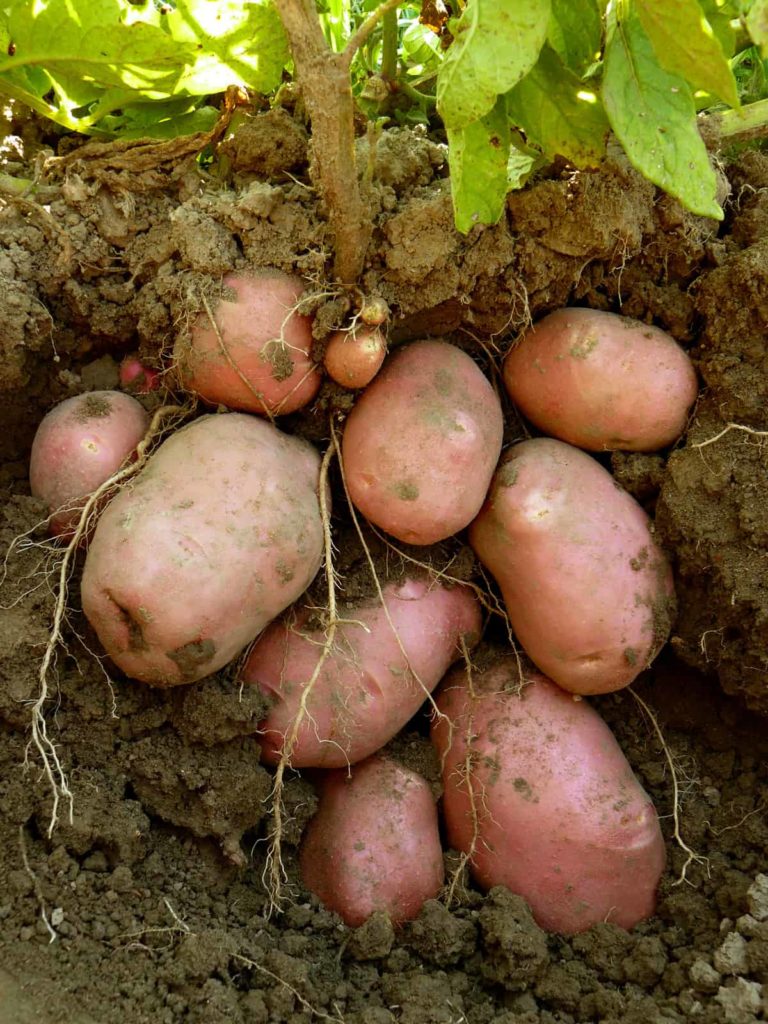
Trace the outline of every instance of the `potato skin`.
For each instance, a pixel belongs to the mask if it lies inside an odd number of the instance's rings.
[[[334,647],[312,689],[305,717],[289,760],[294,767],[340,767],[359,761],[381,749],[413,716],[453,661],[461,655],[460,638],[464,637],[469,650],[478,642],[482,624],[479,604],[469,587],[448,588],[428,580],[409,579],[383,588],[389,619],[377,598],[343,612],[344,621],[336,631]],[[293,726],[306,683],[311,679],[326,637],[320,629],[308,632],[302,628],[307,616],[306,608],[270,625],[254,646],[244,667],[242,679],[278,701],[259,727],[263,762],[277,764],[283,751],[285,737]]]
[[[167,439],[128,486],[116,496],[100,518],[86,560],[81,586],[83,609],[109,656],[126,675],[161,687],[196,681],[229,663],[271,620],[302,594],[320,566],[323,534],[318,496],[319,458],[313,448],[257,418],[235,413],[202,417]]]
[[[660,329],[617,314],[581,308],[565,308],[548,315],[528,330],[508,353],[503,364],[504,383],[512,400],[530,421],[547,434],[588,450],[610,450],[655,451],[672,443],[683,434],[689,411],[698,393],[697,377],[690,358],[671,336]]]
[[[500,585],[511,624],[523,648],[537,667],[564,688],[578,694],[607,693],[627,685],[650,663],[666,639],[674,613],[674,592],[670,567],[653,539],[647,514],[592,457],[558,440],[539,438],[516,444],[506,453],[496,473],[486,503],[469,530],[470,544]]]
[[[304,885],[351,927],[359,926],[375,911],[385,911],[396,924],[415,918],[426,901],[438,894],[445,876],[435,803],[426,780],[385,757],[375,756],[347,770],[339,769],[327,772],[321,784],[319,809],[307,828],[300,852],[300,868]]]
[[[469,855],[472,874],[485,889],[502,884],[527,900],[538,923],[546,929],[572,935],[604,920],[629,928],[654,913],[656,889],[665,863],[664,844],[654,806],[637,780],[607,725],[586,701],[578,701],[543,676],[532,673],[520,697],[517,659],[503,656],[485,673],[473,673],[471,693],[465,669],[453,669],[438,692],[437,705],[453,724],[452,734],[443,718],[434,722],[431,736],[443,761],[443,808],[449,844]],[[477,829],[472,809],[473,796],[477,814]]]
[[[324,356],[324,364],[327,373],[337,384],[348,389],[360,389],[369,385],[380,369],[386,356],[387,348],[386,338],[380,328],[364,326],[352,330],[335,332],[329,339]]]
[[[467,526],[481,506],[501,448],[503,423],[500,403],[488,380],[470,357],[456,347],[440,341],[418,341],[394,352],[358,401],[347,420],[342,449],[346,479],[352,501],[369,520],[398,539],[412,544],[425,545],[442,540]]]
[[[310,318],[291,311],[304,291],[302,281],[277,272],[259,273],[226,275],[223,284],[234,293],[234,299],[223,296],[214,308],[214,317],[221,339],[221,343],[206,312],[199,314],[188,335],[180,335],[173,350],[183,386],[208,402],[258,414],[285,415],[304,406],[315,397],[322,379],[310,356],[312,334]]]
[[[71,536],[77,526],[82,508],[87,498],[112,476],[131,455],[145,434],[149,423],[149,415],[134,398],[117,391],[94,391],[68,399],[55,406],[42,420],[33,441],[30,460],[30,486],[32,495],[43,500],[52,514],[49,520],[49,532],[66,537]]]

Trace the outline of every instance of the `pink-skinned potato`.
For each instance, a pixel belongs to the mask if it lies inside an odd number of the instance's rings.
[[[681,436],[698,390],[696,374],[690,358],[670,335],[658,328],[613,313],[575,307],[554,311],[530,328],[514,346],[503,361],[503,377],[508,393],[521,412],[544,433],[588,450],[611,450],[654,451],[669,445]]]
[[[276,764],[284,751],[293,767],[339,767],[360,761],[379,750],[409,721],[465,646],[470,651],[479,639],[482,624],[479,604],[470,587],[449,587],[423,579],[413,578],[383,587],[385,610],[378,598],[345,609],[331,650],[313,684],[306,703],[306,713],[291,749],[286,751],[286,736],[291,736],[305,689],[314,674],[327,636],[321,629],[305,629],[309,609],[294,610],[267,628],[253,647],[241,676],[275,702],[259,727],[263,762]]]
[[[319,503],[319,455],[308,443],[288,436],[260,418],[234,413],[201,417],[174,434],[159,447],[139,473],[111,502],[98,522],[85,564],[81,586],[83,610],[111,659],[128,676],[160,687],[196,681],[229,663],[275,617],[302,594],[320,567],[323,544],[322,518]]]
[[[472,875],[485,890],[501,884],[525,898],[541,928],[571,935],[605,920],[628,929],[654,913],[657,887],[665,862],[664,844],[654,806],[632,771],[608,726],[586,701],[576,699],[542,675],[530,674],[520,695],[518,659],[504,655],[483,672],[474,672],[470,688],[465,669],[452,669],[438,693],[437,704],[444,717],[433,722],[432,739],[441,758],[444,784],[443,811],[449,845],[469,856]]]
[[[629,684],[651,662],[667,638],[676,607],[671,571],[651,532],[651,523],[641,507],[594,458],[574,447],[554,439],[540,438],[518,443],[505,454],[494,477],[487,501],[468,532],[471,546],[499,583],[512,627],[523,648],[539,669],[564,688],[580,695],[611,692]]]
[[[183,386],[210,403],[258,414],[287,414],[305,406],[316,396],[322,378],[311,357],[312,335],[311,318],[298,313],[295,309],[305,289],[299,279],[274,271],[245,274],[232,273],[224,277],[225,292],[213,308],[214,327],[207,311],[201,312],[188,331],[178,336],[174,350],[174,357]]]
[[[384,911],[396,925],[416,917],[424,903],[438,894],[445,878],[436,807],[429,785],[421,776],[378,754],[350,768],[328,771],[320,783],[319,809],[307,827],[300,851],[300,871],[305,886],[351,927],[360,926],[373,912]]]
[[[501,448],[503,424],[500,402],[487,379],[472,358],[456,347],[441,341],[418,341],[394,352],[357,402],[347,420],[342,447],[344,469],[351,500],[367,519],[398,539],[418,546],[438,542],[466,527],[476,515],[484,499]]]
[[[48,525],[51,533],[66,538],[72,535],[77,526],[83,507],[89,496],[114,475],[132,455],[145,434],[149,424],[149,415],[134,398],[117,391],[96,391],[79,395],[59,403],[41,421],[33,441],[30,460],[30,493],[46,502],[50,515]]]

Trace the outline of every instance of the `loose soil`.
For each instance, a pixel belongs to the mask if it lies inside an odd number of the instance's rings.
[[[656,916],[628,934],[606,923],[570,940],[541,932],[521,899],[500,888],[484,896],[466,883],[455,906],[429,902],[417,920],[397,931],[380,914],[352,933],[300,888],[294,853],[316,801],[312,784],[296,776],[287,785],[287,870],[292,899],[283,914],[268,920],[263,880],[272,776],[260,765],[257,726],[264,706],[225,673],[166,693],[125,680],[97,656],[98,644],[72,599],[48,721],[74,789],[73,817],[48,834],[52,798],[27,741],[38,670],[51,619],[50,551],[24,546],[9,559],[0,601],[0,1024],[192,1024],[296,1024],[313,1018],[359,1024],[569,1024],[573,1022],[750,1024],[768,1012],[768,734],[762,714],[768,713],[768,504],[764,499],[768,453],[764,437],[726,424],[766,431],[768,386],[768,157],[749,152],[727,167],[731,193],[723,226],[691,216],[639,178],[615,152],[598,173],[553,167],[525,190],[511,195],[501,224],[460,236],[453,229],[444,148],[426,134],[397,128],[384,134],[373,158],[375,232],[361,287],[385,299],[394,313],[390,342],[437,335],[465,347],[493,377],[501,354],[528,321],[568,302],[619,311],[667,329],[693,354],[704,385],[686,437],[668,454],[612,456],[614,474],[656,517],[658,534],[675,564],[681,613],[669,645],[635,689],[657,714],[681,783],[680,828],[697,857],[691,863],[673,840],[671,777],[655,732],[631,693],[594,699],[659,809],[670,852]],[[28,493],[26,459],[42,413],[63,397],[117,385],[117,359],[134,349],[175,384],[166,360],[174,341],[231,269],[271,267],[304,275],[314,296],[316,355],[348,313],[348,298],[326,285],[330,243],[307,174],[307,135],[286,110],[259,115],[204,173],[181,146],[76,148],[50,163],[36,195],[6,200],[0,214],[0,542],[2,548],[39,522],[44,510]],[[310,412],[286,418],[285,427],[325,445],[330,411],[342,418],[351,398],[328,383]],[[34,121],[22,121],[0,151],[3,172],[23,174],[51,141]],[[438,783],[423,718],[417,716],[392,750]],[[341,499],[335,504],[339,565],[348,575],[347,598],[365,590],[353,568],[360,557]],[[460,540],[419,555],[471,578],[474,564]],[[524,435],[526,426],[508,409],[507,442]]]

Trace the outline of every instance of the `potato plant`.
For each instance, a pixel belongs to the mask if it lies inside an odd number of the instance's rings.
[[[544,927],[570,933],[607,919],[629,928],[652,913],[664,856],[657,816],[606,726],[581,697],[626,687],[652,662],[669,633],[674,606],[673,576],[644,512],[588,451],[656,451],[680,438],[698,387],[688,355],[662,332],[600,311],[567,308],[539,321],[501,360],[492,344],[472,349],[429,337],[386,347],[395,312],[360,287],[374,226],[366,193],[375,159],[360,167],[356,139],[364,115],[370,156],[382,119],[425,125],[447,143],[456,227],[466,235],[500,219],[508,192],[553,163],[574,169],[599,167],[611,133],[635,168],[697,216],[720,219],[716,175],[696,119],[705,108],[724,137],[758,132],[765,113],[761,99],[743,110],[734,54],[738,26],[761,48],[768,45],[768,2],[497,0],[417,7],[403,3],[181,0],[167,5],[116,0],[117,18],[103,26],[97,0],[78,6],[17,0],[0,10],[6,54],[0,62],[0,91],[71,130],[123,140],[188,132],[214,192],[217,142],[236,121],[237,90],[273,94],[291,66],[311,131],[308,191],[316,192],[334,244],[317,282],[276,269],[227,273],[218,299],[179,331],[173,361],[180,393],[201,398],[216,413],[173,407],[190,421],[150,451],[143,409],[101,472],[64,493],[43,491],[33,458],[32,487],[51,507],[121,484],[98,521],[81,578],[82,607],[112,664],[127,678],[159,687],[189,686],[220,669],[259,689],[271,705],[258,725],[264,761],[274,768],[274,826],[267,870],[274,906],[282,906],[282,784],[287,770],[314,769],[321,802],[299,856],[304,885],[352,926],[383,909],[397,923],[412,919],[444,883],[438,812],[427,782],[380,751],[424,704],[433,708],[433,744],[442,761],[446,834],[484,888],[503,883],[526,896]],[[372,571],[374,597],[339,606],[328,478],[331,460],[338,459],[338,490]],[[61,634],[73,546],[63,561],[54,631],[45,653],[32,733],[56,794],[69,793],[58,758],[41,722],[51,661]],[[475,564],[461,580],[396,547],[424,548],[466,539],[499,586],[494,590]],[[381,582],[361,521],[420,572]],[[502,655],[488,642],[472,655],[483,628],[481,606],[508,626]],[[312,320],[313,301],[330,296],[352,316],[330,328]],[[129,357],[122,380],[152,392],[156,370]],[[328,596],[321,608],[306,594],[322,567]],[[66,450],[68,423],[46,449],[51,464]],[[281,431],[270,419],[304,410]],[[549,434],[520,441],[519,427]],[[151,93],[135,86],[142,73],[152,80]],[[123,464],[136,448],[135,473]],[[330,409],[325,435],[316,423]]]

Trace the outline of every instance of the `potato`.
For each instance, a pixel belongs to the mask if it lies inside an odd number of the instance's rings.
[[[474,361],[458,348],[439,341],[419,341],[395,352],[352,410],[344,431],[342,452],[347,483],[352,502],[372,522],[400,540],[417,545],[432,544],[466,527],[480,508],[500,452],[503,426],[500,403],[493,389]]]
[[[77,527],[82,509],[90,495],[111,477],[132,454],[145,434],[149,423],[149,415],[134,398],[117,391],[94,391],[68,399],[55,406],[42,420],[33,441],[30,462],[30,492],[45,502],[50,513],[49,531],[69,538]]]
[[[480,637],[481,623],[480,606],[469,587],[446,587],[426,579],[409,579],[383,588],[389,619],[377,597],[343,611],[332,651],[313,686],[307,704],[307,712],[289,759],[294,767],[337,767],[356,762],[379,750],[407,723],[461,651],[462,637],[470,650]],[[320,629],[303,629],[310,611],[303,609],[271,625],[253,647],[241,677],[277,702],[260,726],[263,761],[277,764],[297,714],[305,687],[312,676],[326,638]]]
[[[690,358],[671,336],[655,327],[616,314],[581,308],[567,308],[551,313],[527,331],[506,356],[503,367],[504,382],[511,399],[533,424],[548,434],[588,450],[623,449],[637,451],[653,451],[671,444],[683,433],[690,409],[697,395],[697,378]]]
[[[178,336],[173,352],[183,386],[211,403],[260,414],[285,414],[303,407],[315,397],[320,385],[321,377],[311,358],[312,333],[310,317],[297,314],[295,307],[304,290],[301,281],[277,272],[226,275],[223,283],[233,296],[225,293],[214,308],[215,329],[206,311],[200,314],[187,334]]]
[[[425,902],[438,894],[445,876],[435,803],[426,780],[383,756],[375,756],[351,768],[327,772],[321,784],[319,809],[309,824],[300,851],[300,870],[305,887],[352,927],[360,925],[375,911],[385,911],[395,924],[414,919]]]
[[[471,689],[464,669],[453,669],[438,692],[438,706],[447,718],[434,721],[432,737],[443,763],[443,808],[449,845],[469,855],[472,874],[484,889],[503,884],[526,899],[539,925],[554,932],[575,933],[606,920],[628,929],[654,912],[656,890],[665,862],[664,845],[655,809],[633,773],[609,728],[587,702],[573,698],[540,674],[531,674],[520,697],[517,660],[511,656],[498,659],[486,672],[473,673]]]
[[[82,581],[82,607],[109,656],[126,675],[162,687],[198,680],[227,664],[272,620],[304,591],[321,564],[323,533],[318,497],[319,457],[307,443],[287,436],[265,421],[242,414],[203,416],[165,440],[134,480],[113,500],[99,520],[86,561]]]
[[[539,438],[516,444],[502,459],[484,507],[470,528],[469,542],[500,585],[511,624],[522,646],[538,668],[567,690],[582,694],[606,693],[629,684],[652,660],[668,636],[674,612],[674,594],[670,567],[654,540],[646,513],[592,457],[561,441]]]
[[[352,330],[335,332],[329,339],[324,357],[324,365],[329,376],[341,386],[350,389],[358,389],[366,387],[378,373],[384,361],[387,350],[386,338],[379,328],[360,327]]]

